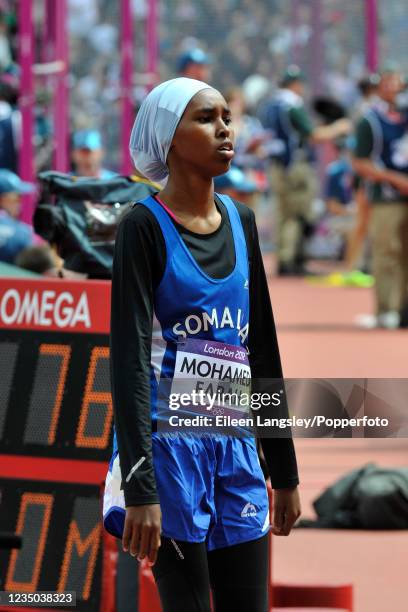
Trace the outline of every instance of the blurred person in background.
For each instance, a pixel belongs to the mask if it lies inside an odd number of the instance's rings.
[[[17,97],[17,92],[10,80],[12,75],[2,74],[0,77],[0,168],[4,168],[16,173],[17,167],[18,149],[20,144],[21,128],[21,112],[13,107]]]
[[[210,83],[212,74],[211,65],[211,60],[208,54],[199,48],[194,48],[184,52],[178,57],[177,66],[178,76],[190,78]]]
[[[248,112],[246,99],[242,88],[238,87],[232,87],[226,91],[224,96],[229,106],[231,113],[235,136],[234,151],[235,151],[234,162],[234,166],[240,168],[249,181],[255,184],[255,188],[250,197],[251,201],[251,207],[255,213],[262,193],[268,191],[268,179],[267,170],[269,166],[269,151],[268,147],[271,141],[269,134],[263,127],[259,119]]]
[[[62,261],[49,244],[42,244],[26,247],[16,256],[14,263],[19,267],[48,277],[62,277],[61,271],[62,265]]]
[[[312,163],[310,144],[331,141],[351,132],[351,122],[347,119],[340,119],[328,125],[314,126],[304,104],[305,78],[298,66],[289,66],[281,79],[280,88],[272,98],[265,103],[262,112],[263,126],[272,131],[274,142],[274,151],[272,155],[271,184],[277,198],[278,275],[302,275],[306,273],[303,254],[304,238],[313,220],[312,203],[318,192],[317,181]],[[279,142],[280,149],[276,148]]]
[[[379,100],[378,93],[378,88],[380,80],[380,75],[373,73],[359,80],[357,86],[361,96],[354,108],[353,113],[353,119],[358,120]]]
[[[356,219],[350,240],[351,258],[354,258],[355,263],[360,259],[364,271],[369,271],[370,265],[366,256],[369,230],[370,206],[365,181],[360,177],[355,174],[354,181],[354,199],[356,206]],[[373,73],[363,78],[358,82],[358,87],[361,97],[355,106],[352,115],[353,121],[357,124],[360,119],[374,106],[380,102],[378,95],[378,89],[380,77],[377,73]],[[363,279],[363,286],[366,281]]]
[[[234,152],[235,150],[234,165],[244,169],[254,168],[255,169],[265,169],[268,152],[264,144],[267,140],[267,133],[263,127],[261,121],[247,112],[247,107],[243,90],[239,87],[233,87],[226,91],[224,97],[228,104],[231,112],[235,135]]]
[[[24,182],[14,173],[6,169],[0,169],[0,260],[9,263],[13,263],[15,258],[21,250],[32,245],[35,241],[35,235],[31,226],[18,220],[21,209],[21,195],[34,192],[34,186],[30,183]]]
[[[30,245],[19,252],[14,261],[14,265],[18,267],[43,276],[49,278],[55,278],[75,280],[83,280],[87,278],[87,274],[71,270],[64,267],[64,260],[57,254],[56,247],[47,243]]]
[[[236,167],[232,166],[227,173],[214,178],[214,187],[216,192],[228,195],[232,198],[241,202],[254,209],[255,203],[254,199],[257,192],[257,187],[255,183],[246,177],[243,171]]]
[[[344,256],[345,272],[331,274],[328,278],[329,284],[368,287],[372,286],[374,278],[355,267],[358,267],[361,248],[361,237],[358,212],[354,196],[354,188],[355,177],[352,166],[350,152],[355,140],[351,137],[338,139],[335,143],[336,159],[327,166],[325,174],[325,195],[328,217],[329,228],[342,236],[345,242],[345,252]]]
[[[73,134],[72,141],[72,159],[74,166],[74,174],[79,177],[91,177],[103,179],[109,179],[118,175],[102,166],[104,155],[101,136],[97,130],[81,130]]]
[[[327,166],[325,172],[325,197],[327,209],[332,221],[331,226],[346,237],[346,242],[349,240],[352,227],[354,223],[355,211],[353,204],[353,173],[351,163],[346,153],[346,143],[340,139],[335,142],[336,159]],[[346,255],[345,260],[347,264],[348,259]]]
[[[4,70],[8,68],[12,62],[12,57],[10,45],[8,35],[8,30],[6,16],[2,9],[0,4],[0,71]]]
[[[404,86],[400,72],[393,67],[382,71],[378,90],[379,102],[372,107],[358,123],[356,133],[356,147],[353,165],[358,175],[370,185],[369,198],[372,206],[371,217],[373,272],[375,279],[375,289],[376,311],[374,316],[362,317],[359,322],[366,327],[394,328],[407,325],[408,293],[408,112],[399,110],[396,105],[398,97]]]

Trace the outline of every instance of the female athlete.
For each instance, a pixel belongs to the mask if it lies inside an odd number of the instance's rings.
[[[115,427],[114,451],[108,472],[104,504],[104,527],[122,539],[123,549],[139,559],[150,560],[164,611],[210,612],[210,589],[216,611],[267,612],[267,603],[269,513],[267,492],[254,437],[222,434],[196,435],[179,430],[176,436],[160,432],[159,397],[163,380],[173,388],[187,367],[189,380],[199,389],[223,382],[227,372],[251,370],[252,380],[283,379],[274,322],[253,212],[242,204],[214,193],[213,177],[227,172],[234,154],[230,111],[221,93],[203,82],[180,77],[157,86],[142,103],[132,132],[130,148],[137,171],[152,181],[166,182],[164,188],[155,195],[135,204],[120,226],[116,243],[112,283],[111,366]],[[296,458],[291,437],[260,439],[274,493],[274,514],[271,529],[275,535],[288,535],[300,512]],[[162,345],[151,340],[158,330]]]

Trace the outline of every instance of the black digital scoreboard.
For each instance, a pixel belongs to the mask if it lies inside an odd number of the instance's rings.
[[[76,591],[78,610],[101,610],[102,537],[100,493],[110,455],[113,412],[110,392],[108,335],[110,300],[110,282],[38,281],[14,279],[0,279],[0,530],[20,534],[23,539],[22,549],[0,551],[0,590],[33,593],[40,591]]]

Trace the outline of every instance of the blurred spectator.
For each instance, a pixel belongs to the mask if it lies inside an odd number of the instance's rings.
[[[8,68],[12,62],[12,58],[10,45],[8,37],[7,24],[5,20],[5,17],[2,12],[0,6],[0,72]]]
[[[342,139],[335,142],[336,155],[336,159],[327,166],[326,170],[325,193],[328,212],[334,216],[350,218],[354,216],[354,208],[352,205],[352,199],[353,193],[352,189],[353,183],[353,175],[352,166],[347,154],[347,147],[346,142]]]
[[[14,264],[20,268],[48,277],[55,278],[61,278],[75,280],[83,280],[87,278],[87,274],[73,271],[63,267],[64,260],[59,257],[54,248],[47,244],[43,244],[26,247],[20,252],[15,259]]]
[[[358,87],[361,97],[354,108],[353,115],[354,119],[357,120],[361,118],[378,100],[378,89],[380,78],[378,74],[373,73],[359,80]]]
[[[371,210],[367,192],[366,182],[359,176],[355,175],[354,180],[354,199],[356,206],[356,221],[350,237],[349,263],[357,264],[360,260],[360,269],[362,268],[366,271],[370,271],[371,267],[367,255],[367,245],[369,241],[369,223]],[[372,73],[358,80],[357,86],[361,97],[355,105],[352,111],[353,122],[357,123],[371,108],[380,103],[380,99],[378,96],[378,89],[380,77],[377,73]],[[365,281],[363,278],[363,286]]]
[[[102,163],[104,155],[101,136],[99,132],[95,130],[84,130],[74,133],[72,140],[72,158],[75,168],[75,175],[81,177],[93,177],[103,179],[113,178],[117,174],[102,167]]]
[[[151,83],[173,77],[176,69],[177,59],[185,49],[199,48],[209,50],[213,59],[210,77],[205,77],[218,89],[225,90],[255,76],[263,91],[262,77],[271,87],[275,85],[273,75],[279,75],[290,62],[300,63],[309,83],[315,71],[315,46],[311,43],[316,25],[311,0],[298,0],[291,2],[280,0],[233,0],[221,2],[217,0],[182,0],[161,3],[157,21],[159,48],[157,69],[153,78],[147,65],[147,42],[146,38],[149,3],[145,0],[132,0],[133,24],[134,100],[140,102]],[[112,0],[67,0],[70,53],[70,117],[73,130],[85,129],[91,126],[102,131],[106,152],[106,163],[109,168],[119,168],[120,85],[119,80],[120,58],[120,11]],[[319,80],[327,86],[327,95],[336,96],[347,106],[355,103],[357,92],[355,84],[365,73],[365,50],[364,46],[365,20],[364,1],[325,0],[321,5],[319,20],[323,35],[321,59],[322,73]],[[378,3],[379,20],[378,47],[390,56],[400,58],[408,69],[408,56],[405,52],[404,17],[406,12],[404,0],[393,0],[393,3]],[[38,19],[38,28],[42,27]]]
[[[84,36],[97,24],[98,16],[98,9],[97,4],[98,0],[86,0],[86,3],[82,0],[69,0],[68,25],[70,32],[76,36]]]
[[[25,247],[16,257],[14,262],[18,267],[46,276],[55,277],[59,277],[62,260],[58,257],[50,246],[46,244]]]
[[[340,119],[329,125],[314,126],[304,104],[305,76],[298,66],[289,66],[283,75],[281,82],[281,87],[271,99],[265,103],[262,114],[264,127],[272,131],[275,143],[272,159],[271,185],[277,197],[278,211],[278,275],[297,275],[306,273],[304,265],[304,238],[313,220],[312,203],[317,194],[317,181],[312,163],[312,158],[310,150],[310,144],[330,141],[351,131],[351,123],[346,119]]]
[[[401,74],[394,69],[384,71],[381,75],[378,91],[380,102],[370,109],[357,125],[354,166],[359,176],[368,181],[373,186],[368,197],[372,203],[371,226],[373,242],[373,271],[375,278],[376,315],[360,322],[366,326],[392,328],[408,324],[405,320],[408,307],[408,111],[398,111],[396,104],[399,94],[403,88]]]
[[[94,50],[99,55],[111,56],[117,48],[117,40],[119,35],[118,28],[110,23],[102,23],[94,26],[88,33],[88,38]]]
[[[256,110],[271,91],[271,81],[264,76],[257,74],[252,74],[243,81],[242,86],[243,94],[247,105],[250,110],[256,114]]]
[[[35,189],[32,184],[21,181],[19,177],[11,171],[4,169],[0,169],[0,260],[12,264],[16,256],[22,249],[33,244],[35,238],[32,227],[18,220],[18,218],[21,208],[21,194],[30,193]]]
[[[6,81],[4,74],[0,79],[0,168],[4,168],[16,173],[17,168],[17,153],[20,144],[21,128],[21,113],[13,108],[12,104],[16,95],[14,88]]]
[[[193,48],[181,54],[177,61],[177,69],[180,76],[200,80],[206,82],[210,82],[211,78],[211,61],[209,55],[199,48]]]
[[[247,178],[243,172],[239,168],[232,166],[227,173],[214,178],[214,185],[215,191],[226,195],[247,205],[252,208],[254,201],[254,195],[256,194],[257,188],[256,184]]]
[[[265,169],[267,156],[268,154],[264,144],[267,139],[267,135],[259,119],[250,115],[246,111],[246,104],[243,92],[240,87],[234,87],[226,91],[224,96],[231,111],[233,129],[235,138],[234,145],[235,156],[234,157],[234,165],[244,169],[252,168]]]
[[[355,178],[351,162],[350,151],[353,144],[353,137],[336,140],[335,146],[337,159],[328,165],[326,169],[325,192],[326,202],[329,215],[327,220],[329,229],[341,235],[345,242],[344,260],[345,264],[345,273],[341,274],[337,273],[333,274],[335,283],[350,286],[372,287],[373,283],[373,278],[361,270],[358,262],[362,249],[362,242],[365,237],[365,233],[361,234],[361,217],[354,198],[354,188]]]

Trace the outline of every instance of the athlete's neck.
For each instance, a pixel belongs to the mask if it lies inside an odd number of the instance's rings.
[[[193,177],[185,177],[181,180],[174,179],[170,177],[164,189],[159,193],[159,197],[183,224],[187,224],[194,219],[208,220],[211,225],[220,221],[219,214],[214,202],[214,190],[212,180],[204,179],[201,177]]]

